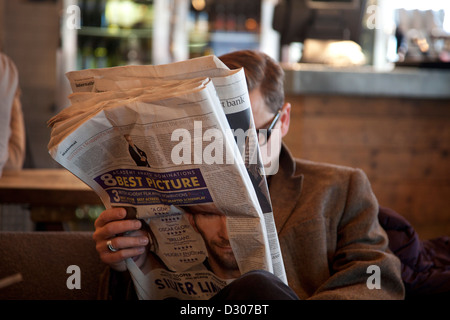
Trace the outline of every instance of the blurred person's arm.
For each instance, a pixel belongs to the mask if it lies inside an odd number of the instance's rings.
[[[19,90],[17,90],[13,103],[11,115],[10,128],[10,133],[11,131],[8,147],[8,158],[4,168],[6,170],[20,170],[23,166],[25,158],[25,146],[26,142],[25,133],[25,128],[23,114],[20,99]]]
[[[25,140],[23,116],[20,103],[18,89],[18,72],[13,62],[6,56],[0,53],[0,142],[0,176],[4,169],[20,169],[23,165],[25,154]]]

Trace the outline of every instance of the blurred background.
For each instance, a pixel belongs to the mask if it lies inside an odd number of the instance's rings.
[[[293,105],[291,131],[285,141],[295,155],[302,158],[362,168],[367,173],[380,203],[397,211],[407,218],[424,238],[450,234],[450,1],[439,0],[202,0],[0,0],[0,50],[11,58],[18,68],[22,104],[26,127],[27,149],[25,168],[60,168],[47,152],[50,131],[46,124],[47,120],[67,106],[70,89],[64,73],[74,70],[134,64],[162,64],[210,54],[219,55],[239,49],[254,49],[264,51],[282,64],[286,72],[286,96]],[[33,229],[35,221],[25,223],[29,208],[4,203],[0,212],[0,230]],[[92,221],[103,208],[79,207],[69,228],[92,228]]]

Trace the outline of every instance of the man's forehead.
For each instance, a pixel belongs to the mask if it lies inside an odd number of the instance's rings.
[[[251,101],[251,105],[253,116],[255,122],[255,126],[258,127],[265,123],[267,119],[273,116],[270,110],[266,104],[262,95],[259,88],[258,88],[249,92],[250,99]]]

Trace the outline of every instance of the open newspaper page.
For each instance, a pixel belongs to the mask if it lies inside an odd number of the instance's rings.
[[[217,212],[226,217],[224,224],[232,251],[223,248],[224,265],[233,268],[233,259],[241,273],[256,269],[277,271],[280,278],[285,279],[276,233],[274,225],[268,192],[264,193],[269,202],[264,206],[260,194],[250,187],[255,181],[244,167],[236,153],[236,144],[240,140],[229,129],[230,117],[224,118],[225,100],[237,107],[240,101],[249,101],[245,83],[236,85],[235,72],[211,69],[207,73],[232,75],[229,82],[219,77],[213,78],[214,86],[207,78],[153,83],[141,73],[136,74],[140,85],[129,74],[119,75],[111,73],[112,82],[101,76],[96,78],[104,81],[91,81],[92,89],[103,93],[74,93],[71,98],[72,106],[50,121],[53,128],[49,149],[54,158],[93,188],[101,197],[106,207],[119,206],[135,208],[137,217],[146,220],[152,245],[148,260],[143,268],[138,268],[130,258],[127,263],[139,296],[143,299],[185,298],[192,299],[208,299],[231,280],[211,267],[212,253],[194,220],[208,212]],[[239,128],[250,128],[253,123],[249,106],[237,108],[230,113],[248,111],[247,124]],[[253,150],[247,147],[245,155],[247,170]],[[248,145],[250,138],[244,136],[240,141]],[[170,79],[184,78],[172,72]],[[227,91],[228,99],[217,99]],[[214,217],[218,226],[222,218]],[[195,76],[203,76],[202,72],[196,72]],[[128,89],[131,83],[134,89]]]
[[[78,71],[67,72],[67,77],[70,83],[73,92],[91,92],[95,83],[95,79],[102,78],[114,78],[122,76],[139,78],[143,77],[147,78],[166,79],[177,79],[194,78],[208,76],[208,77],[225,76],[229,73],[229,68],[215,56],[209,56],[191,59],[187,61],[183,61],[162,65],[147,65],[143,66],[139,65],[133,65],[117,67],[93,69],[89,69]]]
[[[278,172],[278,162],[270,163],[265,172],[261,159],[261,155],[257,140],[248,92],[245,80],[244,70],[231,70],[215,56],[207,56],[160,66],[129,66],[100,69],[91,69],[69,73],[68,77],[74,91],[79,92],[90,90],[97,92],[116,90],[128,90],[139,87],[151,87],[156,79],[188,79],[202,76],[212,78],[220,101],[236,140],[239,149],[244,159],[250,177],[252,181],[265,218],[272,259],[274,274],[287,283],[286,276],[274,220],[272,207],[265,175],[268,172],[272,174]],[[279,132],[274,131],[270,143],[277,143]],[[270,148],[264,148],[265,153],[269,149],[275,150],[275,145]]]

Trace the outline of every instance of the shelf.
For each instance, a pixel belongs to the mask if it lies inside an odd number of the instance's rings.
[[[260,41],[260,37],[259,34],[255,33],[247,32],[234,32],[220,31],[210,32],[210,40],[213,42],[222,43],[220,42],[242,43],[256,43]]]
[[[131,29],[113,28],[91,27],[83,27],[78,30],[78,35],[83,36],[103,37],[116,38],[126,38],[130,37],[145,38],[151,39],[153,36],[153,29],[149,28],[141,29]]]

